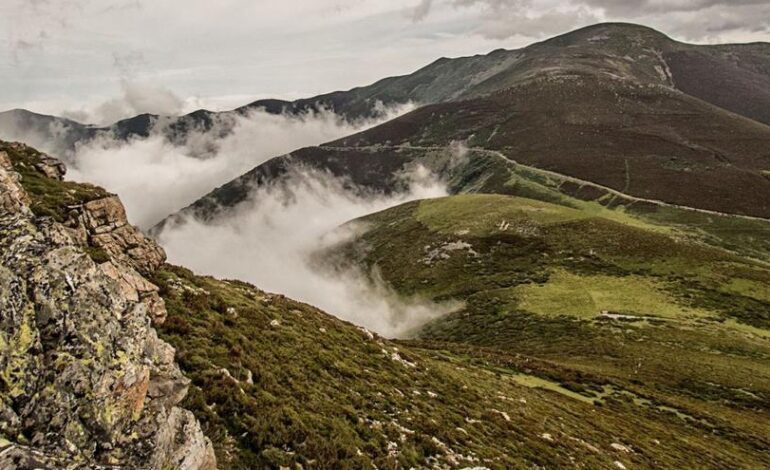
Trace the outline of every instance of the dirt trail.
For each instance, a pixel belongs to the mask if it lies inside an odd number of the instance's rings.
[[[587,186],[603,190],[615,196],[634,202],[643,202],[665,207],[673,208],[724,217],[730,217],[770,223],[770,219],[759,217],[728,213],[669,203],[664,201],[633,196],[607,186],[548,170],[522,164],[506,156],[503,152],[474,147],[467,151],[494,156],[533,172],[578,184],[582,186]],[[320,148],[337,151],[362,151],[403,150],[442,151],[451,151],[447,146],[415,146],[409,145],[387,146],[381,145],[353,147],[346,147],[322,145]]]

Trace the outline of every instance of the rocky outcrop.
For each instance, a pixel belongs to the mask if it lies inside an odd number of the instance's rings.
[[[212,447],[192,413],[176,406],[186,394],[189,381],[182,375],[174,360],[174,349],[158,338],[150,320],[162,321],[166,309],[156,290],[135,268],[150,270],[163,261],[162,250],[126,223],[124,211],[117,197],[85,203],[81,208],[72,208],[82,225],[62,224],[49,218],[35,217],[29,207],[29,199],[5,154],[0,156],[0,468],[70,468],[118,465],[127,468],[154,468],[214,469],[216,465]],[[85,241],[102,240],[91,245],[102,247],[109,257],[97,262],[85,252]],[[41,173],[59,179],[64,171],[56,161],[46,161]]]
[[[68,205],[62,209],[66,211],[63,226],[76,244],[86,248],[97,262],[109,263],[102,268],[115,279],[122,283],[127,283],[148,306],[150,317],[155,325],[161,324],[165,319],[165,307],[156,287],[144,279],[140,274],[151,274],[166,261],[165,253],[161,247],[128,222],[124,207],[117,196],[105,193],[104,195],[75,205]],[[62,181],[67,169],[59,160],[44,154],[38,154],[33,165],[38,172],[51,180]],[[0,199],[0,204],[13,206],[24,199],[29,204],[29,198],[23,194],[10,194]],[[9,178],[18,178],[6,153],[0,151],[0,160],[5,160]],[[6,145],[18,152],[27,152],[31,150],[22,144],[11,143]],[[117,263],[129,267],[133,270],[118,270],[109,265]],[[126,274],[130,271],[137,271],[132,274]]]
[[[91,246],[103,249],[110,257],[122,261],[143,273],[152,273],[165,261],[165,253],[160,247],[128,223],[124,208],[117,196],[111,196],[105,198],[94,200],[73,208],[70,214],[71,218],[69,225],[81,231],[83,235]]]
[[[124,263],[145,274],[152,273],[165,262],[165,254],[162,248],[135,228],[129,224],[123,205],[117,196],[109,195],[104,197],[88,201],[78,205],[69,206],[68,220],[63,224],[72,230],[72,235],[80,244],[104,250],[109,257]],[[42,153],[34,166],[41,173],[49,178],[61,181],[66,173],[66,167],[58,160]]]
[[[0,210],[7,212],[17,212],[28,205],[30,201],[28,197],[19,184],[20,177],[17,173],[13,172],[12,164],[6,152],[0,152],[0,188],[4,188],[0,195]]]

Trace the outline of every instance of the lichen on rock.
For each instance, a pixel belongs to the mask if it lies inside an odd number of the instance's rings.
[[[90,245],[103,249],[111,257],[123,261],[139,271],[146,274],[154,272],[165,260],[165,254],[161,247],[146,237],[139,231],[128,223],[124,208],[117,196],[110,196],[87,202],[80,206],[71,208],[72,218],[68,225],[85,232],[85,238]]]
[[[0,152],[0,468],[54,468],[108,465],[119,465],[129,468],[166,468],[211,469],[217,467],[213,450],[193,415],[177,406],[184,397],[189,383],[174,361],[174,348],[159,339],[151,323],[165,319],[165,307],[156,287],[145,279],[137,269],[151,271],[163,262],[162,250],[127,223],[121,203],[116,197],[87,202],[75,210],[89,239],[100,240],[110,259],[99,264],[89,256],[72,225],[66,226],[50,217],[37,217],[30,207],[31,202],[6,152]],[[47,156],[34,166],[47,178],[61,178],[64,170],[58,162]]]

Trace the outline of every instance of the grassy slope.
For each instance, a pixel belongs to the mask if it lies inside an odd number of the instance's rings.
[[[98,186],[56,180],[47,177],[37,169],[36,165],[40,164],[43,154],[30,147],[0,141],[0,152],[6,152],[11,160],[14,170],[21,175],[21,183],[32,199],[31,209],[37,216],[50,216],[62,223],[67,217],[68,207],[83,204],[89,201],[109,196],[110,194]]]
[[[669,205],[652,204],[590,183],[503,159],[500,155],[480,148],[473,148],[468,151],[465,163],[445,172],[439,165],[431,164],[438,157],[422,158],[433,169],[449,176],[449,188],[454,193],[475,193],[512,195],[551,203],[579,210],[585,217],[596,216],[633,226],[671,233],[719,248],[731,251],[741,256],[770,262],[770,220],[753,219],[700,211]],[[444,153],[450,153],[448,148]]]
[[[423,341],[399,345],[368,337],[357,329],[306,306],[260,292],[244,284],[197,277],[179,268],[167,268],[158,278],[171,313],[162,335],[178,348],[182,366],[195,382],[188,405],[204,420],[223,460],[235,466],[274,465],[299,462],[306,466],[425,466],[432,456],[447,464],[482,464],[490,466],[567,465],[570,457],[589,466],[607,466],[627,455],[607,445],[622,441],[634,447],[635,463],[663,467],[700,464],[714,466],[733,458],[746,468],[768,460],[761,452],[768,429],[755,413],[767,414],[767,368],[762,364],[770,355],[762,330],[734,320],[741,317],[723,302],[724,310],[713,311],[703,305],[710,297],[686,301],[674,274],[698,269],[702,261],[738,271],[749,284],[768,275],[762,266],[721,250],[689,242],[671,245],[672,237],[686,238],[676,227],[653,225],[624,212],[554,193],[550,195],[567,206],[505,196],[470,195],[406,205],[366,219],[376,227],[368,236],[382,237],[369,257],[384,254],[377,266],[406,294],[418,293],[436,298],[459,297],[468,300],[468,310],[427,328]],[[590,283],[600,294],[581,305],[581,318],[551,316],[551,295],[538,309],[549,316],[508,313],[519,308],[521,289],[533,288],[550,279],[561,283],[546,283],[574,303],[573,292]],[[516,193],[524,183],[534,195],[547,195],[550,187],[531,175],[526,179],[480,178],[489,189],[503,184]],[[591,308],[663,317],[632,322],[591,319]],[[704,348],[729,357],[710,366],[714,385],[703,382],[703,368],[690,366],[707,358]],[[721,283],[716,270],[698,278],[725,293],[757,291]],[[461,245],[434,252],[434,262],[425,264],[437,247],[465,239],[482,258],[475,258]],[[541,435],[555,436],[552,419],[565,426],[553,444]],[[405,359],[421,366],[412,368],[391,358],[395,347]],[[577,259],[597,244],[602,248],[590,261]],[[453,453],[479,458],[481,462],[459,459]],[[450,453],[431,439],[433,435],[450,447]],[[228,379],[219,368],[226,368],[239,382]],[[693,333],[679,327],[680,323],[699,328]],[[636,367],[640,360],[650,362],[642,371]],[[255,385],[244,383],[251,370]],[[503,221],[511,225],[503,232],[498,229]],[[596,238],[580,241],[586,231]],[[529,295],[529,301],[543,300],[543,296]],[[469,175],[458,173],[456,185]],[[543,408],[526,409],[533,401]],[[554,362],[533,360],[533,354]],[[558,307],[569,312],[570,302]],[[680,341],[689,347],[671,347]],[[617,263],[604,263],[602,255]]]
[[[721,465],[760,466],[768,462],[757,450],[767,445],[759,429],[748,429],[700,409],[693,411],[680,404],[647,399],[620,381],[497,350],[436,343],[395,344],[307,306],[279,296],[267,294],[245,283],[196,276],[185,269],[167,266],[155,276],[169,307],[169,317],[160,334],[176,347],[180,365],[194,382],[185,406],[194,411],[215,443],[220,462],[229,468],[259,468],[300,463],[306,468],[384,468],[439,465],[499,468],[582,466],[588,468],[612,468],[616,460],[628,467],[682,468],[698,464],[717,467]],[[734,412],[739,419],[747,419],[741,410]]]
[[[627,213],[591,206],[579,209],[502,195],[466,195],[412,203],[361,219],[368,229],[358,240],[340,248],[335,255],[375,268],[401,293],[438,299],[457,298],[466,300],[465,309],[426,326],[418,336],[423,340],[465,344],[545,359],[573,370],[615,381],[636,394],[667,403],[692,416],[707,416],[710,423],[731,423],[739,433],[764,442],[769,431],[766,424],[770,409],[770,306],[768,266],[695,241],[675,227],[652,225]],[[568,385],[579,390],[584,387],[579,382]]]
[[[725,375],[710,386],[677,370],[665,369],[665,377],[644,385],[626,365],[650,354],[638,338],[649,336],[664,346],[686,339],[678,329],[650,321],[650,330],[633,325],[597,327],[582,320],[503,313],[507,301],[484,290],[489,285],[502,290],[549,279],[548,265],[542,264],[544,240],[528,239],[537,225],[525,223],[532,212],[559,229],[549,233],[552,240],[570,239],[570,224],[595,223],[584,211],[518,199],[514,206],[505,205],[509,198],[489,199],[483,208],[467,201],[483,201],[484,195],[443,200],[453,205],[447,215],[438,201],[407,205],[392,210],[407,220],[420,219],[409,234],[410,241],[455,236],[451,213],[459,209],[475,251],[488,256],[486,263],[456,265],[456,255],[435,263],[453,268],[442,272],[461,281],[453,285],[440,277],[424,286],[417,274],[408,272],[399,288],[437,296],[466,295],[471,322],[456,315],[426,333],[425,337],[465,341],[456,343],[425,341],[401,344],[383,340],[306,305],[262,292],[247,284],[198,276],[182,268],[167,266],[154,275],[168,306],[169,316],[159,333],[176,347],[180,364],[193,383],[185,404],[201,419],[224,468],[258,468],[300,463],[306,468],[339,468],[484,465],[493,468],[577,466],[608,469],[617,465],[668,468],[735,465],[748,468],[768,465],[766,419],[756,418],[767,414],[766,373],[756,364],[770,356],[765,343],[745,326],[724,328],[717,322],[710,322],[711,337],[693,330],[691,348],[676,352],[678,358],[700,360],[704,347],[724,356],[714,367]],[[66,213],[70,195],[94,190],[24,174],[22,181],[35,203],[59,218]],[[718,261],[733,263],[757,277],[764,271],[721,251],[689,247],[683,257],[705,252]],[[621,268],[601,266],[583,273],[566,250],[558,254],[562,268],[579,274],[614,275]],[[509,219],[515,229],[494,237],[485,225]],[[625,246],[620,237],[606,248],[613,254]],[[546,358],[547,362],[518,354],[521,349]],[[406,240],[395,233],[388,235],[394,244]],[[746,384],[749,373],[754,373],[754,384]],[[691,395],[680,391],[689,383]],[[598,350],[606,360],[596,360]]]

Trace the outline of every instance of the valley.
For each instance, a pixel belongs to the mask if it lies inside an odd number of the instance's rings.
[[[0,468],[71,468],[106,467],[210,469],[289,468],[489,468],[767,468],[770,464],[770,47],[767,43],[701,46],[677,42],[648,27],[606,22],[517,49],[435,62],[410,75],[387,78],[368,86],[296,101],[262,100],[221,114],[202,110],[181,117],[141,115],[103,128],[17,110],[0,114],[0,453]],[[155,137],[176,150],[202,135],[216,144],[232,133],[231,123],[255,111],[286,117],[329,111],[346,124],[379,117],[385,108],[407,103],[416,109],[338,139],[255,162],[252,168],[141,232],[113,190],[66,178],[67,165],[77,165],[77,149],[98,136],[114,139],[118,148]],[[173,165],[150,161],[146,175],[174,171]],[[219,158],[205,153],[188,158]]]

